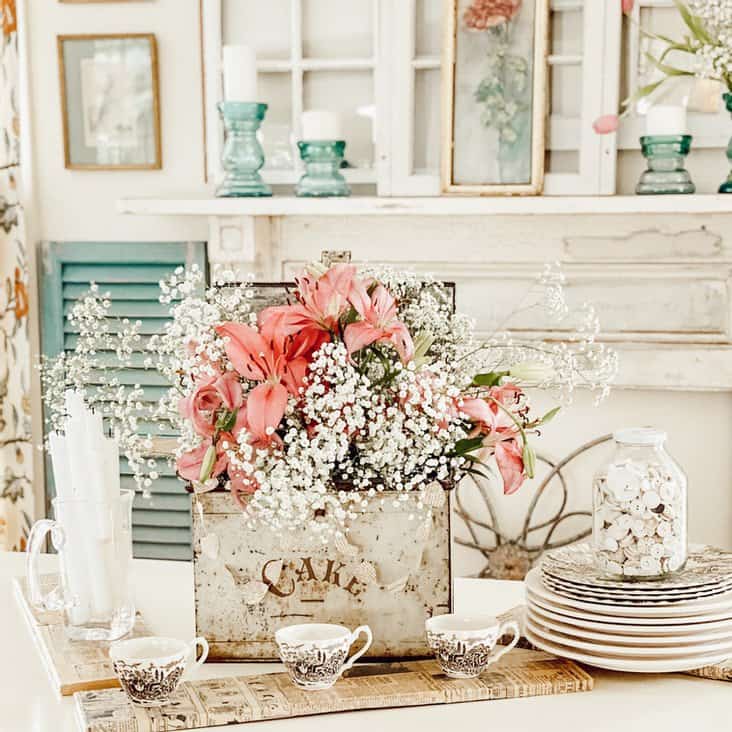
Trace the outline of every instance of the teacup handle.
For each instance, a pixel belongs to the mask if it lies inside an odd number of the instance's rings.
[[[514,648],[520,639],[520,629],[516,621],[510,620],[501,625],[498,632],[497,639],[499,639],[509,631],[513,632],[514,636],[511,642],[507,646],[501,647],[498,652],[491,656],[490,663],[493,663],[497,661],[504,655]]]
[[[202,666],[208,657],[209,649],[209,645],[205,637],[200,636],[195,638],[190,642],[189,647],[192,658],[194,662],[191,666],[186,669],[186,677]],[[200,645],[201,651],[201,656],[196,661],[196,651]]]
[[[366,635],[366,643],[360,650],[347,660],[342,669],[341,672],[342,673],[350,669],[359,658],[361,658],[370,647],[372,643],[373,639],[372,631],[368,625],[358,626],[352,633],[350,640],[350,646],[354,643],[362,633]]]

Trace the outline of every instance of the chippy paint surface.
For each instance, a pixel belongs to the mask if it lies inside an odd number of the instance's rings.
[[[196,633],[209,639],[210,659],[277,659],[274,633],[279,627],[302,622],[330,622],[352,627],[368,623],[375,639],[367,657],[415,657],[429,655],[423,626],[427,617],[450,612],[452,604],[449,509],[449,501],[427,513],[416,509],[416,495],[395,507],[396,492],[386,492],[371,500],[369,508],[352,526],[348,540],[355,550],[351,557],[330,545],[322,546],[303,533],[294,532],[282,537],[263,530],[247,530],[243,516],[226,492],[199,495],[204,517],[195,509],[193,525]],[[217,535],[220,548],[215,559],[201,552],[201,538],[209,532]],[[260,599],[252,590],[268,588]],[[423,523],[430,531],[417,531]]]

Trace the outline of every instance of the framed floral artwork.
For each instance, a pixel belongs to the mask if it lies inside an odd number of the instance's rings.
[[[65,165],[71,169],[120,170],[161,168],[160,112],[157,53],[155,36],[151,34],[127,34],[123,35],[67,35],[58,37],[58,51]]]
[[[446,39],[443,45],[443,135],[441,169],[442,188],[445,193],[477,195],[533,195],[542,192],[544,165],[547,71],[546,65],[549,0],[445,0]]]

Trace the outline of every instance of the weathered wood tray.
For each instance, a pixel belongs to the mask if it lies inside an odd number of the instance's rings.
[[[73,641],[69,640],[64,629],[64,621],[62,612],[38,611],[29,604],[26,577],[16,577],[13,581],[16,598],[30,629],[32,636],[52,685],[59,695],[66,696],[82,690],[103,689],[120,687],[108,655],[109,643],[101,642]],[[138,612],[134,628],[129,637],[145,636],[150,634]],[[58,575],[42,575],[41,580],[44,590],[54,588],[58,583]]]

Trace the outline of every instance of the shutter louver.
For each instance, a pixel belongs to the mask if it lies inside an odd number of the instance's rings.
[[[63,350],[72,351],[77,341],[77,333],[66,317],[77,299],[88,291],[91,281],[98,284],[100,293],[109,293],[112,302],[108,320],[113,324],[124,320],[141,321],[142,340],[129,368],[120,368],[116,375],[123,385],[139,384],[144,389],[144,402],[157,401],[167,389],[166,381],[155,371],[145,368],[145,346],[151,336],[162,332],[169,319],[168,306],[159,303],[159,281],[169,276],[176,267],[196,264],[205,271],[205,245],[201,242],[169,243],[54,243],[44,243],[41,297],[43,301],[42,348],[44,355],[53,356]],[[158,477],[151,487],[151,496],[148,500],[138,493],[133,502],[133,544],[135,557],[161,559],[191,559],[190,498],[174,471],[159,459]],[[156,437],[173,437],[175,433],[169,425],[163,429],[143,421],[140,430]],[[135,489],[135,483],[126,460],[121,458],[121,482],[123,488]],[[115,366],[117,356],[112,352],[104,352],[98,355],[105,366]],[[47,496],[53,497],[52,476],[47,469]]]

